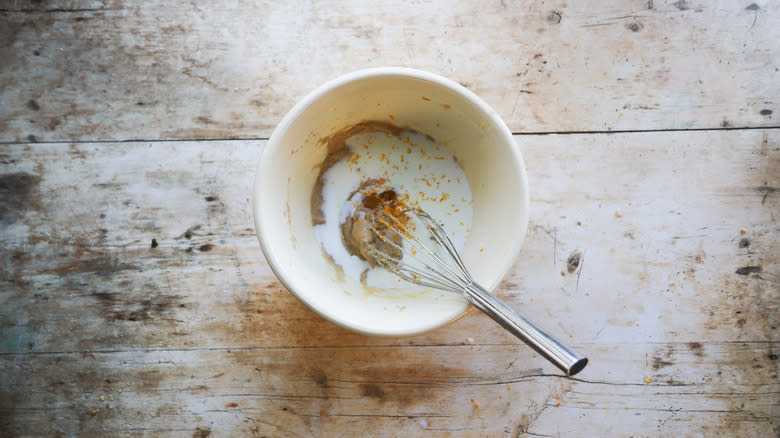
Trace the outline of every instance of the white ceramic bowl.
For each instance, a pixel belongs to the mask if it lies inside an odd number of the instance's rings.
[[[326,258],[312,226],[310,203],[311,192],[327,150],[318,140],[357,122],[368,120],[381,120],[428,134],[450,150],[462,165],[471,186],[474,211],[471,232],[461,253],[474,278],[489,290],[495,287],[512,264],[520,248],[527,228],[529,198],[525,166],[510,131],[492,109],[476,95],[455,82],[427,72],[403,68],[379,68],[354,72],[322,85],[298,103],[283,119],[273,133],[262,154],[255,185],[254,202],[255,223],[262,249],[272,270],[291,293],[323,317],[346,328],[369,334],[395,336],[418,334],[444,325],[460,317],[469,307],[462,298],[444,293],[432,292],[399,296],[370,293],[358,282],[344,277]]]

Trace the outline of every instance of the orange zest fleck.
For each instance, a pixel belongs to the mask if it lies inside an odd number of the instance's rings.
[[[389,115],[388,115],[391,120],[395,120],[395,117],[391,114]]]
[[[421,96],[422,100],[426,101],[430,101],[430,99],[429,98],[425,96]]]

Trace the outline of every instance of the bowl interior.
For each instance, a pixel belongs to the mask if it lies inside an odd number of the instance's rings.
[[[327,260],[315,235],[311,220],[310,196],[327,149],[319,140],[352,124],[368,120],[379,120],[410,128],[431,136],[453,153],[463,167],[471,186],[474,211],[471,232],[461,254],[475,279],[489,289],[495,286],[511,265],[521,245],[528,221],[528,191],[524,165],[514,140],[505,125],[485,103],[460,85],[432,74],[406,69],[378,69],[354,73],[320,87],[290,111],[274,132],[263,153],[256,182],[254,212],[261,245],[272,269],[289,290],[318,313],[335,323],[365,333],[383,335],[409,335],[423,332],[453,321],[468,308],[463,298],[444,293],[430,292],[398,296],[367,291],[360,283],[344,276]]]

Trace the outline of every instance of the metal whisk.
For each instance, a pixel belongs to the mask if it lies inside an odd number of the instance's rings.
[[[469,302],[492,318],[502,326],[529,345],[568,375],[575,375],[587,365],[588,359],[574,352],[521,316],[500,300],[474,281],[453,244],[440,224],[419,208],[408,208],[401,210],[390,208],[379,208],[372,211],[370,219],[371,229],[377,238],[371,241],[383,243],[370,245],[369,251],[376,263],[401,278],[414,284],[460,294]]]

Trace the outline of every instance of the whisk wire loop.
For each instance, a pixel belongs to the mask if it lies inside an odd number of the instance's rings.
[[[399,274],[406,274],[406,280],[419,285],[461,293],[473,281],[460,258],[452,242],[441,227],[424,211],[417,209],[403,210],[399,213],[389,213],[383,209],[378,209],[373,212],[378,216],[376,220],[381,223],[401,241],[406,241],[412,245],[399,245],[396,240],[372,226],[375,233],[386,243],[399,250],[401,257],[392,257],[372,246],[372,252],[381,254],[377,259],[382,261],[386,269]],[[445,249],[444,254],[440,256],[425,240],[431,241],[440,248]],[[419,227],[428,232],[428,239],[421,238]],[[419,279],[426,279],[432,283],[422,284]],[[448,262],[446,258],[451,259],[455,264]],[[405,253],[412,257],[403,257]]]
[[[571,350],[524,318],[473,280],[451,239],[441,225],[425,212],[417,208],[397,209],[393,208],[372,210],[373,217],[368,218],[371,230],[386,248],[375,245],[370,245],[369,252],[378,264],[409,283],[459,294],[542,355],[570,376],[579,372],[587,365],[588,359]]]
[[[466,268],[455,246],[444,230],[442,226],[426,213],[423,210],[415,209],[410,211],[419,218],[427,227],[435,241],[445,249],[448,255],[456,264],[462,277],[467,284],[474,282],[469,272]],[[445,267],[449,267],[445,263]]]

